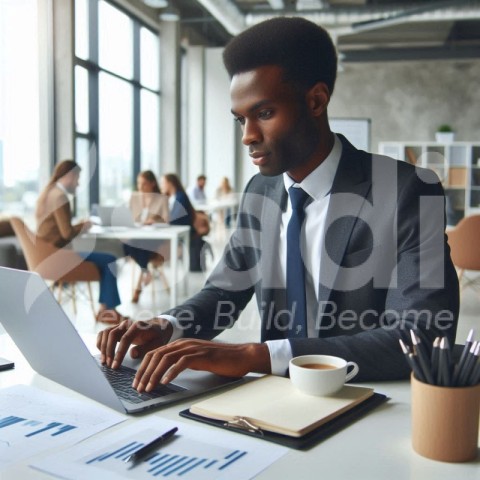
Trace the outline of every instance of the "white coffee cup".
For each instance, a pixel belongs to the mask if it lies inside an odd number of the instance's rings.
[[[344,384],[356,376],[359,370],[358,366],[355,362],[347,361],[339,357],[324,355],[306,355],[297,357],[291,359],[289,365],[289,372],[292,383],[297,389],[306,394],[317,396],[325,396],[336,392],[342,388]],[[351,371],[347,372],[349,367],[353,367]]]

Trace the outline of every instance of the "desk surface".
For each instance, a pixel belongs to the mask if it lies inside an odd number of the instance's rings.
[[[429,460],[418,455],[412,449],[410,441],[410,388],[408,382],[385,382],[372,384],[376,391],[389,395],[390,401],[348,427],[305,452],[292,450],[255,478],[263,480],[293,479],[302,480],[321,478],[331,480],[341,479],[380,480],[388,479],[399,480],[423,480],[480,479],[480,454],[475,462],[464,464],[450,464]],[[0,349],[1,355],[15,361],[15,370],[0,372],[0,388],[20,383],[34,386],[52,392],[56,392],[89,402],[93,401],[35,373],[6,334],[1,334],[0,339]],[[0,472],[0,478],[17,480],[48,479],[52,477],[28,468],[28,462],[22,462]],[[152,415],[178,421],[189,422],[185,419],[179,419],[178,412],[188,407],[192,400],[143,415],[128,418],[127,422],[134,422],[148,415]],[[94,335],[89,335],[84,337],[87,344],[94,347]],[[204,426],[203,428],[214,429],[214,427]]]
[[[99,238],[125,240],[140,239],[149,239],[169,240],[189,234],[190,230],[189,226],[166,225],[150,225],[135,227],[105,227],[93,226],[90,231],[82,235],[83,238]]]

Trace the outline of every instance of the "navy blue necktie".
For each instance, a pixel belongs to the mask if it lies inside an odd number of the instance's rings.
[[[289,335],[290,338],[303,338],[307,337],[306,291],[305,284],[305,269],[303,259],[301,253],[301,232],[302,226],[305,216],[304,206],[309,196],[302,188],[289,187],[289,196],[292,206],[292,214],[287,229],[287,266],[286,270],[287,284],[287,307],[292,316],[292,328]]]

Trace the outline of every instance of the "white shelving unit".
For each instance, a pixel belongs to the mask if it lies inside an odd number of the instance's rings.
[[[379,147],[380,153],[394,158],[434,170],[442,181],[447,199],[447,221],[448,225],[454,225],[465,216],[480,213],[480,143],[468,142],[454,142],[447,144],[442,144],[434,142],[380,142]]]

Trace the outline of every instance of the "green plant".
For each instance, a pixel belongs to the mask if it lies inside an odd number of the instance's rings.
[[[446,133],[448,132],[452,132],[454,131],[450,125],[446,124],[442,124],[437,128],[437,132],[442,132]]]

